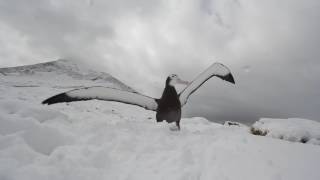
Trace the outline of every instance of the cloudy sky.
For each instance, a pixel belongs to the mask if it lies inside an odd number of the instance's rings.
[[[215,0],[120,0],[114,1],[108,0],[0,0],[0,67],[13,66],[37,63],[63,58],[89,63],[93,67],[111,74],[130,86],[150,96],[160,96],[167,74],[176,73],[184,80],[192,80],[195,76],[214,62],[222,62],[232,70],[237,84],[231,85],[217,79],[211,79],[192,96],[184,110],[184,116],[204,116],[215,121],[228,120],[246,122],[252,122],[261,117],[273,117],[280,118],[297,117],[313,119],[320,121],[320,58],[320,0]]]

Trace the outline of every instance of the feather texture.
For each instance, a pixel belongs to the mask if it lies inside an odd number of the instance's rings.
[[[185,105],[190,95],[196,91],[199,87],[209,79],[214,76],[221,78],[221,79],[229,82],[235,84],[235,82],[230,70],[224,65],[220,63],[214,63],[208,68],[194,79],[184,90],[183,89],[179,95],[179,99],[181,104],[181,106]]]
[[[156,111],[158,106],[157,100],[153,98],[137,93],[130,92],[111,88],[105,87],[95,86],[97,87],[92,87],[77,89],[65,92],[51,97],[43,101],[42,104],[49,104],[47,105],[58,103],[77,101],[82,101],[95,99],[99,100],[110,101],[122,102],[123,103],[135,105],[142,107],[148,110],[151,110]]]

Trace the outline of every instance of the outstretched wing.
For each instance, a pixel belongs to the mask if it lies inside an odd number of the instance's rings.
[[[214,76],[218,77],[222,79],[231,83],[235,84],[235,82],[230,70],[224,65],[220,63],[214,63],[207,69],[199,75],[179,94],[179,98],[181,103],[181,106],[185,105],[190,95],[194,92],[204,83],[209,79]]]
[[[42,104],[48,104],[48,105],[57,103],[77,101],[82,101],[95,99],[99,100],[110,101],[122,102],[123,103],[135,105],[142,107],[146,109],[156,111],[158,106],[157,100],[153,98],[137,93],[130,92],[111,88],[105,87],[100,87],[96,86],[98,87],[90,87],[72,90],[53,96],[43,101]]]

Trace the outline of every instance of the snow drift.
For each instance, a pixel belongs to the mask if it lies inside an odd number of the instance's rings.
[[[294,142],[308,143],[318,145],[320,145],[320,123],[310,120],[297,118],[283,119],[273,119],[263,118],[253,124],[251,130],[254,134],[268,136],[275,138],[282,139]]]

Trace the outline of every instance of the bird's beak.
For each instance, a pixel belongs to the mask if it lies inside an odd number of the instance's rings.
[[[179,79],[178,78],[177,83],[187,85],[190,83],[188,81],[184,81],[184,80]]]

